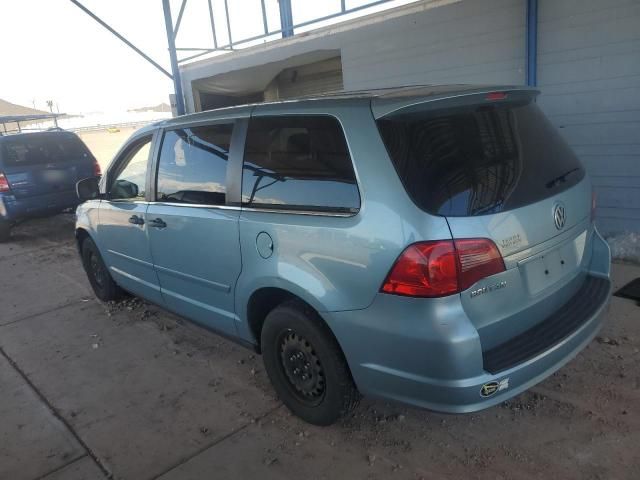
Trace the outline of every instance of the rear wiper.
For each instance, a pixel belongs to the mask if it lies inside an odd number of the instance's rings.
[[[566,177],[572,173],[581,169],[577,167],[568,171],[563,174],[558,176],[550,181],[546,184],[546,188],[552,188],[558,184],[566,181]]]

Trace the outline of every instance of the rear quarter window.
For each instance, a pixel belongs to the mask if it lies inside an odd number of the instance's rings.
[[[578,159],[538,107],[532,102],[460,107],[453,109],[419,112],[378,120],[378,127],[390,157],[409,195],[418,206],[429,213],[446,216],[474,216],[510,210],[542,200],[572,187],[584,178],[585,172]]]
[[[357,212],[360,206],[360,199],[355,175],[343,131],[338,121],[332,116],[291,116],[257,117],[250,120],[245,147],[242,181],[242,201],[244,205],[259,208],[264,208],[329,212]]]

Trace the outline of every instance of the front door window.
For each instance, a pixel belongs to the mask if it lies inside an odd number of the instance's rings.
[[[126,154],[126,158],[123,162],[110,188],[109,195],[109,200],[144,200],[146,191],[146,174],[151,142],[151,137],[142,140],[138,143]]]

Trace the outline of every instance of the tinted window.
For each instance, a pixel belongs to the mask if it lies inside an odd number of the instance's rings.
[[[125,153],[125,158],[118,168],[119,172],[112,184],[109,193],[109,199],[116,200],[144,200],[146,189],[146,173],[150,150],[151,140],[151,136],[134,145],[129,151]]]
[[[61,163],[86,159],[93,161],[93,157],[82,141],[74,134],[62,132],[43,132],[11,136],[5,137],[1,143],[1,148],[3,163],[8,166],[32,165],[54,163]]]
[[[359,208],[360,202],[355,176],[343,132],[337,120],[326,116],[291,116],[287,117],[260,117],[251,119],[246,140],[242,184],[242,202],[253,207],[262,207],[309,210],[354,212]]]
[[[228,124],[197,127],[168,131],[165,135],[162,146],[159,164],[157,182],[157,200],[166,202],[215,205],[224,205],[226,190],[226,173],[228,161],[228,155],[233,125]]]
[[[409,194],[418,206],[431,213],[448,216],[471,216],[505,211],[539,201],[569,188],[582,180],[585,174],[581,164],[553,126],[534,103],[467,107],[433,112],[412,113],[378,121],[379,129],[390,156]]]

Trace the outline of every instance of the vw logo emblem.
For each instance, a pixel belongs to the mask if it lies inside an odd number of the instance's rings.
[[[564,227],[566,220],[566,214],[564,205],[558,202],[553,209],[553,215],[554,223],[557,229],[560,230]]]

